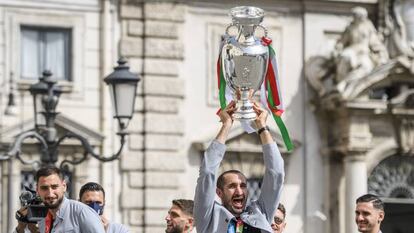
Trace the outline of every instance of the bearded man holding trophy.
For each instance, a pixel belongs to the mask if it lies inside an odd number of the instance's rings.
[[[205,152],[201,165],[194,198],[194,215],[197,232],[202,233],[272,233],[271,223],[279,201],[284,179],[284,161],[266,123],[269,111],[278,125],[287,148],[291,151],[292,147],[286,128],[280,118],[282,111],[280,93],[277,82],[277,65],[274,51],[270,45],[271,41],[267,36],[267,31],[261,24],[264,17],[264,11],[256,7],[242,6],[231,9],[232,24],[226,28],[226,35],[221,46],[217,67],[221,110],[218,113],[222,125],[216,137]],[[258,200],[252,200],[250,204],[246,205],[248,194],[246,177],[238,170],[225,171],[216,179],[218,170],[226,149],[225,143],[233,123],[234,119],[239,120],[243,128],[248,132],[256,131],[259,136],[262,144],[265,173],[262,181],[261,192]],[[264,107],[252,101],[252,96],[257,89],[261,89],[261,102],[265,103]],[[265,36],[260,39],[254,36],[257,28],[264,29]],[[238,29],[238,35],[230,35],[229,30],[232,26]],[[215,201],[216,193],[222,202]]]

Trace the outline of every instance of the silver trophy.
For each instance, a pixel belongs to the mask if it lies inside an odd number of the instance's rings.
[[[255,37],[255,32],[258,27],[264,30],[265,38],[267,35],[267,30],[260,24],[264,17],[264,11],[260,8],[248,6],[241,6],[230,9],[230,15],[232,18],[232,23],[227,27],[222,49],[221,54],[223,69],[223,74],[229,86],[235,94],[234,99],[236,99],[236,110],[233,115],[235,119],[242,121],[250,121],[256,119],[256,114],[253,108],[253,103],[248,97],[260,88],[266,74],[269,56],[268,48],[262,44],[260,38]],[[231,27],[236,27],[239,32],[235,35],[230,35],[229,31]]]

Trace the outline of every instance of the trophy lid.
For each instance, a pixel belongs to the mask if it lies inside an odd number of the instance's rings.
[[[264,12],[265,11],[260,8],[251,6],[238,6],[240,7],[235,7],[230,10],[230,16],[231,16],[234,23],[239,24],[253,24],[257,25],[261,23],[263,20],[264,16]]]

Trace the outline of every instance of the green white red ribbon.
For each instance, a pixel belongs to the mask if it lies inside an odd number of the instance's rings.
[[[265,80],[262,85],[261,90],[261,100],[263,101],[266,99],[268,109],[269,109],[278,127],[281,134],[283,140],[288,151],[292,151],[293,147],[288,131],[281,117],[282,113],[284,112],[283,105],[278,77],[279,75],[277,61],[275,52],[271,45],[272,39],[264,37],[262,39],[262,44],[268,47],[269,51],[269,55],[268,66],[266,74]]]
[[[220,109],[223,110],[224,110],[227,105],[226,100],[225,94],[227,85],[224,77],[222,64],[221,57],[221,48],[220,50],[219,57],[217,63],[217,73],[218,85],[219,93]]]

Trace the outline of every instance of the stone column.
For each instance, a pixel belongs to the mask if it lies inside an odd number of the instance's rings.
[[[355,154],[346,156],[344,160],[345,166],[345,233],[358,233],[356,225],[354,218],[355,204],[356,199],[367,192],[367,169],[365,161],[365,155],[359,154]]]
[[[132,71],[140,73],[142,78],[137,95],[137,108],[128,130],[132,132],[129,139],[129,147],[121,159],[122,180],[122,189],[121,206],[123,214],[123,222],[129,225],[131,233],[165,232],[165,217],[173,199],[181,197],[179,181],[180,176],[184,171],[184,160],[185,154],[182,150],[185,123],[183,117],[179,113],[185,90],[185,82],[180,76],[179,71],[184,59],[184,48],[181,36],[181,32],[185,17],[185,5],[167,2],[137,1],[129,1],[123,0],[121,4],[122,37],[120,43],[120,54],[128,58]]]

